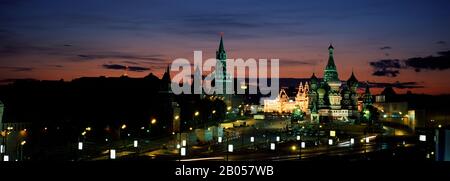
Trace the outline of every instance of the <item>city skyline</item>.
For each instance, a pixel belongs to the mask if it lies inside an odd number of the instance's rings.
[[[224,32],[225,49],[230,58],[280,58],[280,78],[309,78],[314,71],[318,77],[322,77],[328,56],[327,48],[331,42],[336,49],[335,58],[340,80],[347,80],[353,70],[360,81],[406,84],[409,88],[396,90],[403,93],[409,90],[415,93],[445,94],[450,91],[448,80],[440,78],[450,75],[448,63],[449,57],[450,27],[444,23],[450,21],[450,14],[446,9],[450,2],[438,1],[431,3],[417,1],[337,2],[318,3],[308,2],[298,2],[286,4],[263,1],[224,2],[219,1],[171,2],[160,1],[128,3],[111,1],[105,2],[99,1],[79,3],[44,1],[2,1],[0,25],[0,79],[4,82],[12,79],[29,78],[49,80],[70,80],[81,77],[106,76],[119,76],[123,74],[125,66],[132,67],[127,74],[131,77],[143,77],[151,73],[161,77],[167,64],[177,58],[193,59],[193,51],[201,49],[204,53],[204,59],[213,57],[218,45],[219,32]]]

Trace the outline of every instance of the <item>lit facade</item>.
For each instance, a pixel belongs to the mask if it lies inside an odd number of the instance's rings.
[[[316,77],[314,72],[309,82],[300,83],[298,92],[295,99],[290,99],[283,89],[280,92],[277,98],[272,100],[264,100],[264,112],[292,113],[297,108],[305,112],[310,121],[317,122],[326,119],[332,121],[338,120],[343,121],[349,121],[353,117],[357,117],[363,106],[364,107],[371,104],[371,95],[368,87],[366,88],[366,92],[360,96],[357,92],[358,86],[358,81],[353,72],[348,80],[344,84],[339,79],[333,55],[334,53],[334,47],[330,45],[328,49],[329,51],[329,59],[324,71],[324,76],[322,80]]]
[[[293,100],[289,98],[284,89],[282,89],[276,99],[272,100],[268,99],[264,100],[264,112],[269,112],[288,113],[292,113],[295,109],[299,109],[304,112],[307,112],[308,108],[308,104],[309,100],[308,95],[309,90],[309,86],[306,82],[304,87],[302,83],[300,83],[299,87],[299,91],[298,91],[296,96]]]

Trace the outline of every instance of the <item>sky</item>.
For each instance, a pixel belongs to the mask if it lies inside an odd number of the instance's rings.
[[[0,0],[0,81],[4,83],[15,79],[26,78],[53,80],[71,80],[78,77],[119,76],[123,74],[125,65],[129,67],[128,75],[132,77],[142,77],[151,73],[161,76],[166,66],[176,58],[184,58],[193,60],[193,50],[202,50],[204,59],[213,58],[219,42],[219,33],[223,31],[225,48],[229,58],[276,58],[280,59],[280,77],[293,78],[307,78],[314,72],[321,77],[328,58],[328,47],[331,42],[335,49],[335,60],[340,80],[347,80],[353,70],[358,80],[372,82],[376,85],[392,84],[400,94],[410,90],[415,93],[442,94],[450,93],[450,36],[450,1],[446,0],[419,1],[411,0],[387,0],[363,1],[335,0],[331,1],[317,0],[313,1],[217,0],[190,1],[180,0],[135,0],[131,1],[101,0]]]

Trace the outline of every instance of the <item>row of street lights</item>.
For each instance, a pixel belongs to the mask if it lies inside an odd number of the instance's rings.
[[[3,161],[8,161],[10,160],[10,156],[7,154],[7,150],[8,140],[7,142],[8,135],[14,131],[14,127],[10,126],[8,126],[5,131],[1,131],[3,138],[2,144],[0,144],[0,155],[3,155]],[[17,142],[16,146],[17,150],[17,156],[16,161],[22,160],[24,159],[24,155],[23,152],[24,146],[27,142],[24,138],[18,141],[20,141],[21,142]],[[19,131],[19,135],[22,137],[26,137],[27,133],[27,129],[24,129]]]

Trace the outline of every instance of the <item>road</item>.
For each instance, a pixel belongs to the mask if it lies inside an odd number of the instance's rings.
[[[117,146],[117,157],[127,159],[162,159],[187,161],[212,160],[246,161],[259,160],[274,160],[278,161],[291,160],[305,160],[326,157],[354,156],[359,158],[360,155],[364,155],[385,150],[394,150],[398,147],[414,146],[413,143],[407,144],[398,139],[392,139],[396,136],[409,136],[409,132],[399,129],[384,126],[385,130],[383,134],[357,135],[347,135],[337,138],[333,137],[333,145],[328,145],[329,136],[302,136],[300,140],[296,140],[296,135],[292,135],[285,131],[286,123],[284,119],[257,121],[255,126],[227,129],[225,135],[234,135],[232,136],[225,136],[222,143],[214,143],[206,145],[201,145],[189,144],[187,148],[187,155],[183,157],[179,156],[179,151],[175,147],[174,137],[165,137],[148,141],[141,140],[138,149],[133,147],[132,140],[127,141],[130,143],[121,147]],[[109,154],[108,149],[105,149],[101,156],[88,159],[97,160],[108,159]],[[233,145],[233,152],[229,153],[227,150],[229,144]],[[306,148],[300,148],[300,142],[306,142]],[[275,151],[270,149],[270,143],[275,143]],[[350,144],[350,137],[355,139],[355,144]],[[167,149],[160,149],[164,146],[170,144]],[[251,137],[254,137],[254,142],[249,141]],[[280,141],[275,140],[280,136]],[[366,144],[366,138],[370,141]]]

